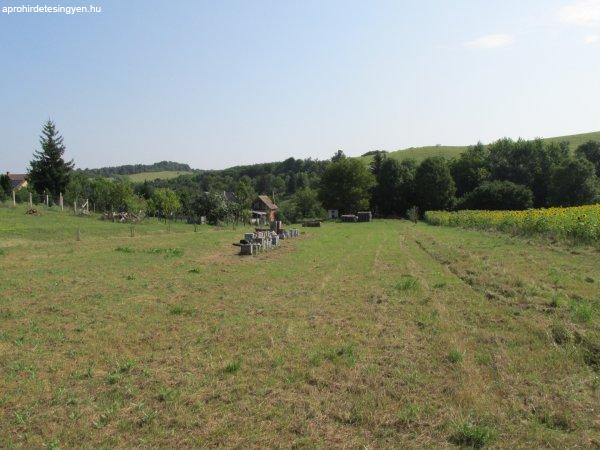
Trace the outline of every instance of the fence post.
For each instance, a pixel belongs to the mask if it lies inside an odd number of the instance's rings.
[[[30,210],[33,206],[32,199],[32,194],[33,193],[29,192],[29,204]]]
[[[46,194],[46,206],[49,207],[49,196],[50,195]]]
[[[13,188],[12,194],[13,202],[13,206],[16,207],[16,196],[15,191]]]
[[[74,200],[74,211],[76,215],[77,213],[77,200]]]

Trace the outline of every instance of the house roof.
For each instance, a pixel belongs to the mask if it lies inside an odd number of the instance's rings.
[[[273,203],[270,198],[266,195],[259,195],[258,198],[271,210],[277,210],[278,208],[278,206]]]
[[[14,189],[24,184],[27,180],[27,174],[19,174],[7,173],[7,175],[11,183],[11,187]]]

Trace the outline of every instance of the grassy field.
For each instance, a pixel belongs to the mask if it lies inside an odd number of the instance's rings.
[[[157,179],[170,179],[178,177],[184,175],[192,174],[194,172],[184,171],[160,171],[156,172],[145,172],[128,175],[126,176],[130,181],[134,182],[153,181]]]
[[[413,159],[418,162],[429,157],[436,156],[443,156],[449,158],[457,157],[469,147],[467,146],[439,146],[434,146],[416,147],[392,151],[387,156],[400,161],[407,159]],[[556,142],[569,141],[572,152],[580,145],[590,140],[600,141],[600,132],[591,132],[582,134],[556,137],[548,138],[544,138],[545,141]],[[360,158],[369,164],[372,160],[372,156],[364,156]]]
[[[285,241],[280,249],[255,257],[238,257],[232,244],[244,231],[201,226],[196,234],[188,225],[175,224],[170,232],[159,222],[138,225],[133,239],[128,226],[44,210],[39,217],[25,215],[22,209],[0,209],[0,448],[108,448],[249,447],[446,448],[456,446],[518,448],[591,448],[600,446],[600,253],[591,247],[551,245],[498,234],[393,221],[353,224],[331,224],[305,230],[299,239]],[[82,241],[74,239],[79,227]]]

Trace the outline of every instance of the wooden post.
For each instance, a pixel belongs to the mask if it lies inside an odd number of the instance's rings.
[[[62,191],[59,196],[59,201],[61,209],[61,211],[64,211],[64,207],[63,198]]]
[[[77,202],[78,201],[74,200],[74,211],[76,215],[77,213]]]
[[[16,207],[16,197],[15,190],[12,191],[13,202],[13,206]]]
[[[89,215],[89,201],[90,200],[86,199],[86,211]]]
[[[49,204],[49,196],[50,195],[46,194],[46,205],[48,208]]]
[[[32,198],[32,194],[33,193],[29,192],[29,207],[31,208],[33,207]]]
[[[79,241],[81,240],[80,228],[77,228],[77,231],[76,240]]]

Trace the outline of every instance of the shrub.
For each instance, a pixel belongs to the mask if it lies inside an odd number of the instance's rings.
[[[477,210],[523,210],[533,207],[533,194],[531,190],[525,186],[516,184],[509,181],[493,181],[484,183],[465,195],[458,203],[458,209]]]
[[[419,218],[419,211],[418,207],[414,206],[413,206],[407,210],[407,216],[410,221],[416,224],[418,222]]]

